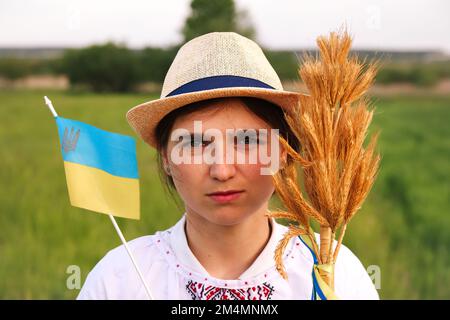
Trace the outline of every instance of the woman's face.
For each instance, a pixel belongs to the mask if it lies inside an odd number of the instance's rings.
[[[213,102],[207,107],[179,117],[175,121],[171,133],[178,132],[201,133],[200,139],[196,141],[191,138],[173,141],[175,136],[169,138],[166,154],[163,155],[164,162],[168,167],[178,193],[185,203],[186,211],[191,214],[196,214],[212,223],[222,225],[232,225],[237,224],[256,213],[265,213],[274,188],[271,175],[261,173],[261,169],[270,166],[259,158],[251,164],[249,160],[249,153],[258,154],[258,148],[263,148],[265,154],[271,157],[276,156],[280,160],[279,153],[273,154],[271,136],[271,127],[261,119],[246,108],[242,101],[238,98],[229,98]],[[245,137],[243,129],[267,130],[267,137],[250,135]],[[232,190],[240,192],[225,195],[210,194]],[[205,161],[205,154],[214,155],[215,161]],[[176,156],[183,152],[184,164]],[[208,131],[217,133],[209,137],[205,135]],[[234,137],[227,139],[233,133]],[[240,154],[242,160],[237,160]],[[196,130],[193,129],[196,121]],[[244,155],[246,160],[242,161]],[[217,129],[212,131],[207,129]],[[282,157],[285,158],[284,151]],[[216,149],[213,153],[212,148]]]

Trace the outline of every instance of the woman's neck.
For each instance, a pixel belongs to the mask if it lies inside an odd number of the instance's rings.
[[[271,235],[271,225],[269,220],[265,215],[267,208],[257,212],[243,222],[236,225],[226,226],[214,224],[197,214],[187,211],[185,230],[189,247],[198,260],[211,276],[221,279],[236,279],[245,271],[250,267],[265,247]]]

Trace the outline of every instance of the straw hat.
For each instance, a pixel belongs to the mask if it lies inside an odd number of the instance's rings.
[[[127,121],[142,139],[151,146],[156,148],[155,128],[161,119],[171,111],[191,103],[214,98],[243,96],[259,98],[273,103],[288,111],[292,107],[296,105],[301,94],[294,92],[284,91],[278,76],[258,45],[253,41],[233,32],[212,32],[193,39],[183,45],[179,50],[166,75],[163,85],[160,99],[143,103],[130,109],[126,115]]]

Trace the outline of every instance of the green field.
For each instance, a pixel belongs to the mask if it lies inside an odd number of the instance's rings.
[[[376,112],[372,129],[382,129],[378,148],[382,155],[381,170],[375,185],[361,211],[351,223],[344,243],[355,252],[365,265],[378,265],[381,269],[381,297],[385,299],[415,299],[450,298],[450,261],[449,257],[450,239],[449,189],[450,173],[449,163],[450,149],[450,97],[414,96],[376,99]],[[43,102],[43,92],[27,91],[0,92],[0,299],[73,299],[79,291],[66,289],[67,269],[69,265],[80,265],[83,281],[89,271],[106,252],[120,243],[106,215],[92,213],[70,206],[67,193],[55,122]],[[134,135],[124,117],[130,107],[155,97],[134,94],[120,95],[81,94],[58,92],[45,92],[52,100],[59,115],[83,121],[110,131]],[[168,228],[178,220],[182,211],[165,195],[158,179],[154,152],[143,143],[138,141],[138,156],[141,186],[142,217],[140,221],[119,220],[126,238],[130,239]]]

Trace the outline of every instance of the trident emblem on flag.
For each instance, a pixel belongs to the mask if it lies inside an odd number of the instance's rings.
[[[78,129],[74,134],[74,127],[72,127],[70,133],[69,132],[67,127],[66,126],[64,133],[62,144],[62,149],[63,147],[64,152],[74,151],[76,147],[80,133],[80,129]]]

